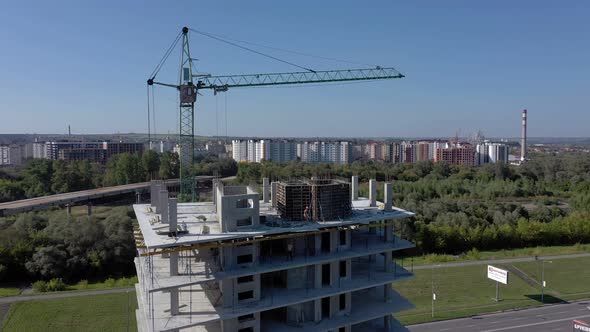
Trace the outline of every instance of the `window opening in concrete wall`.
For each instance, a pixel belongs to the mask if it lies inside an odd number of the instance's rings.
[[[248,315],[243,315],[238,317],[238,322],[241,323],[248,321],[253,320],[255,319],[254,314],[246,314]]]
[[[250,282],[254,281],[254,276],[252,275],[248,275],[250,276],[245,276],[239,277],[237,278],[237,282],[238,284]]]
[[[346,231],[342,230],[340,232],[339,230],[340,244],[342,246],[346,245]]]
[[[330,274],[330,264],[326,264],[322,265],[322,285],[325,286],[329,286],[331,277]]]
[[[347,275],[346,261],[340,261],[339,266],[339,273],[340,277],[345,278]]]
[[[236,208],[247,208],[248,206],[248,199],[240,199],[236,200]]]
[[[247,254],[245,255],[241,255],[237,256],[237,264],[241,264],[252,263],[253,259],[253,255],[251,254]]]
[[[322,298],[321,303],[322,314],[322,318],[329,318],[330,314],[330,298],[328,297],[324,297],[326,298]]]
[[[245,327],[247,328],[242,328],[237,331],[239,332],[254,332],[253,327]]]
[[[246,300],[248,299],[252,299],[254,298],[254,294],[253,290],[248,290],[250,291],[246,291],[240,292],[238,294],[238,301]]]
[[[325,232],[321,234],[321,246],[322,252],[330,252],[330,232]]]
[[[265,273],[261,275],[261,283],[262,287],[269,288],[287,288],[287,284],[288,274],[287,270],[280,270],[282,271],[277,271]]]
[[[340,311],[345,310],[346,306],[346,294],[340,294],[339,299],[339,309]]]
[[[250,226],[252,225],[252,221],[251,217],[247,217],[249,218],[239,219],[237,221],[237,226],[239,227],[246,226]]]

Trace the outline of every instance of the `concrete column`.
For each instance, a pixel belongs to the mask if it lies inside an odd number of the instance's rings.
[[[316,299],[318,300],[314,300],[314,322],[319,322],[322,320],[321,303],[321,299]]]
[[[171,254],[170,252],[169,260],[170,276],[174,276],[178,275],[178,263],[179,253],[177,252],[172,252]]]
[[[385,331],[390,331],[392,327],[392,316],[390,315],[386,315],[388,316],[384,316],[384,325]]]
[[[391,211],[393,206],[392,202],[393,200],[393,192],[392,183],[385,183],[384,186],[384,211]]]
[[[170,309],[171,315],[178,315],[179,313],[179,292],[178,288],[175,288],[170,290],[170,299],[171,305]]]
[[[140,191],[136,191],[136,204],[141,204],[141,193]]]
[[[315,270],[314,271],[314,288],[322,288],[322,264],[317,264],[315,265],[314,266]]]
[[[72,212],[72,205],[70,204],[66,204],[66,211],[68,216],[70,216]]]
[[[391,272],[392,270],[393,263],[392,256],[392,252],[390,251],[386,252],[385,251],[384,260],[384,268],[385,272]]]
[[[390,224],[385,226],[385,241],[388,242],[393,242],[394,240],[393,227],[394,226]]]
[[[212,194],[213,204],[216,205],[217,203],[217,195],[218,179],[214,179],[212,182]]]
[[[276,195],[277,191],[277,182],[272,182],[271,185],[271,204],[273,208],[276,208],[277,204],[277,199]]]
[[[90,216],[92,215],[92,202],[89,201],[87,204],[87,215]]]
[[[166,190],[161,190],[159,193],[159,204],[157,207],[157,213],[161,215],[161,222],[164,224],[168,224],[169,222],[168,207],[168,191]]]
[[[370,206],[372,207],[376,207],[377,189],[377,183],[375,179],[370,179],[369,182],[369,194]]]
[[[357,200],[358,198],[358,178],[357,174],[352,176],[351,187],[352,192],[351,196],[352,200]]]
[[[168,213],[169,219],[168,217],[169,227],[169,236],[174,236],[174,238],[177,234],[177,199],[175,198],[169,198],[168,201]]]
[[[268,203],[270,200],[270,193],[269,178],[263,178],[263,201],[264,203]]]
[[[162,185],[162,181],[160,180],[152,180],[150,183],[150,205],[155,208],[158,204],[158,196],[160,189],[160,185]]]

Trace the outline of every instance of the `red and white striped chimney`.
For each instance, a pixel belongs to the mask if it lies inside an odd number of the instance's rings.
[[[524,162],[526,158],[526,150],[527,130],[527,111],[525,108],[522,112],[522,131],[521,152],[521,162]]]

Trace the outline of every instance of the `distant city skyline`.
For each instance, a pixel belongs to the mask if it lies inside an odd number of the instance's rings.
[[[146,1],[141,5],[115,1],[50,3],[41,1],[4,3],[0,7],[0,67],[3,77],[0,81],[0,133],[64,134],[70,124],[73,134],[147,133],[146,79],[178,32],[185,25],[227,37],[318,56],[350,60],[355,64],[293,54],[267,48],[257,49],[313,69],[366,68],[366,64],[396,67],[406,78],[387,81],[307,87],[234,89],[214,96],[207,90],[198,98],[196,110],[196,134],[204,136],[226,136],[224,112],[227,104],[227,134],[231,137],[276,137],[445,138],[460,130],[463,136],[480,129],[490,138],[519,138],[521,109],[529,110],[529,137],[587,137],[590,120],[588,89],[590,40],[590,2],[557,3],[550,1],[533,1],[480,3],[464,0],[443,5],[435,1],[412,3],[399,1],[371,3],[301,1],[294,3],[220,1],[201,3],[169,3]],[[198,71],[216,75],[298,71],[295,67],[256,56],[193,34],[191,44]],[[156,128],[158,134],[176,134],[178,118],[175,92],[161,87],[156,90]],[[173,55],[158,78],[173,83],[177,78],[178,57]]]

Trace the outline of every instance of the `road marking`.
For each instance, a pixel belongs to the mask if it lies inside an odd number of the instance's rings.
[[[483,332],[490,332],[503,331],[522,328],[527,327],[541,325],[557,322],[564,321],[568,321],[576,319],[590,317],[590,315],[587,315],[583,316],[579,316],[566,318],[547,321],[542,322],[525,324],[516,326],[507,327],[501,328],[482,331]]]

